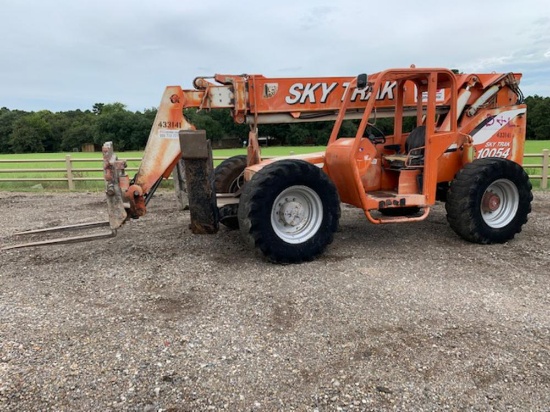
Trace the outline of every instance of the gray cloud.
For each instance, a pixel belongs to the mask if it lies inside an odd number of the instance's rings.
[[[30,110],[48,109],[52,110],[89,109],[96,102],[124,102],[132,111],[156,106],[165,86],[175,84],[189,88],[197,75],[259,73],[273,77],[349,75],[411,65],[459,68],[464,71],[515,71],[524,73],[522,84],[525,94],[550,95],[549,77],[550,55],[550,11],[545,0],[526,0],[519,5],[511,0],[464,1],[459,3],[426,0],[420,3],[388,0],[380,4],[359,0],[325,1],[261,1],[244,0],[223,4],[217,0],[188,1],[168,0],[163,2],[119,0],[115,2],[104,0],[53,0],[46,2],[39,0],[3,0],[1,25],[0,106]]]

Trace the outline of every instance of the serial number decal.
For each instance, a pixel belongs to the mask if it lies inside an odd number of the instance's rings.
[[[165,121],[161,121],[156,125],[160,128],[173,129],[181,129],[181,122]]]
[[[477,154],[478,159],[489,157],[493,157],[508,158],[510,154],[511,150],[511,142],[487,142],[484,148],[480,149]]]
[[[175,140],[179,139],[179,130],[167,129],[160,129],[158,132],[160,140],[161,139]]]
[[[484,148],[478,152],[478,154],[477,158],[479,159],[489,157],[494,157],[507,158],[510,154],[511,149],[509,148]]]

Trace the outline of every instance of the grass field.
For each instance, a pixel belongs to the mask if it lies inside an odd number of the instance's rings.
[[[41,187],[48,190],[67,190],[67,181],[44,181],[36,180],[21,182],[2,181],[2,179],[13,178],[39,179],[50,178],[66,179],[66,172],[65,159],[66,155],[71,155],[74,177],[92,177],[102,179],[102,171],[79,171],[79,169],[101,168],[101,153],[88,153],[76,152],[74,153],[46,153],[30,154],[0,155],[0,190],[37,190]],[[272,147],[262,147],[262,156],[284,156],[288,155],[310,153],[324,150],[324,146],[303,146],[299,147],[276,146]],[[525,153],[534,154],[540,154],[543,149],[550,149],[550,140],[542,141],[526,141]],[[103,190],[103,181],[75,181],[76,190],[88,190],[92,191]],[[228,157],[241,154],[246,154],[246,147],[236,149],[226,149],[214,150],[214,157]],[[540,164],[541,158],[525,158],[524,163],[529,174],[540,174],[540,169],[529,168],[529,164]],[[122,152],[118,154],[120,159],[141,158],[143,152]],[[132,177],[139,164],[139,160],[129,160],[127,172]],[[17,172],[17,169],[58,169],[57,171],[47,172],[42,171],[30,172]],[[93,162],[79,162],[78,159],[97,159],[99,163]],[[540,186],[538,179],[532,181],[535,187]],[[171,183],[165,182],[164,187],[171,187]],[[218,165],[222,160],[215,160],[213,164]],[[30,162],[20,162],[23,160],[35,160]]]
[[[529,140],[531,141],[526,141],[525,146],[525,153],[540,153],[545,149],[550,149],[550,140],[543,140],[535,141]]]
[[[92,168],[101,169],[101,163],[102,156],[100,152],[90,153],[76,152],[72,153],[45,153],[0,155],[0,185],[0,190],[35,190],[41,187],[48,190],[68,190],[67,181],[42,181],[38,179],[49,178],[67,179],[65,156],[70,155],[72,160],[73,176],[78,178],[83,177],[89,177],[102,179],[102,171],[79,171],[79,169],[88,169]],[[324,150],[324,146],[284,147],[262,147],[262,156],[282,156],[315,152]],[[76,190],[103,190],[103,180],[99,181],[75,181]],[[214,157],[228,157],[241,154],[246,154],[246,148],[215,150]],[[142,158],[143,152],[136,151],[117,153],[120,159]],[[140,164],[140,160],[128,160],[127,172],[130,176],[134,175]],[[51,172],[38,171],[34,172],[21,171],[17,173],[17,169],[59,169]],[[7,178],[18,179],[23,178],[38,180],[19,182],[7,182],[1,180]],[[97,162],[78,161],[78,159],[97,159]],[[170,187],[172,183],[164,182],[163,187]],[[215,160],[213,164],[218,165],[222,160]],[[10,161],[7,164],[1,161]]]

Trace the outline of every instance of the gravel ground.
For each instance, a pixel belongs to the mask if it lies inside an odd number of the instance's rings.
[[[13,411],[121,411],[245,410],[249,411],[416,410],[550,410],[550,193],[536,192],[530,221],[514,240],[504,245],[481,246],[462,242],[446,224],[444,206],[438,205],[426,221],[407,225],[370,225],[358,209],[344,207],[340,230],[324,256],[307,264],[279,266],[268,263],[243,246],[238,233],[223,229],[216,235],[191,235],[188,213],[177,210],[174,193],[164,191],[151,203],[148,216],[126,225],[117,238],[79,244],[0,252],[0,410]],[[106,216],[102,193],[64,194],[0,193],[0,235],[3,241],[16,230],[97,220]]]

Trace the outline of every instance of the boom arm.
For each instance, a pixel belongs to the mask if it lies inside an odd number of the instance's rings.
[[[231,110],[232,117],[236,123],[249,123],[254,131],[257,124],[266,124],[321,121],[331,121],[336,119],[344,94],[353,77],[297,78],[267,78],[261,75],[217,75],[212,78],[200,77],[194,80],[195,89],[185,90],[178,86],[170,86],[165,89],[146,147],[142,163],[134,181],[147,194],[160,178],[169,176],[180,155],[178,131],[194,129],[193,125],[186,121],[182,113],[185,108],[195,108],[207,110],[227,108]],[[370,97],[369,90],[355,90],[346,114],[347,119],[360,118],[367,101]],[[382,112],[379,116],[384,117],[383,109],[392,111],[393,105],[395,83],[387,82],[376,96],[377,106]],[[413,90],[404,98],[411,106],[415,106]]]
[[[112,152],[112,146],[103,148],[109,155],[104,155],[107,185],[111,187],[120,186],[123,200],[110,203],[110,218],[112,229],[119,228],[127,215],[136,218],[146,213],[146,201],[163,178],[168,178],[181,155],[179,140],[179,130],[193,130],[194,126],[183,117],[184,108],[196,108],[203,110],[229,108],[235,123],[248,123],[253,125],[250,139],[251,147],[255,147],[256,125],[263,123],[281,123],[328,120],[335,119],[344,93],[352,78],[348,77],[268,79],[261,75],[217,75],[212,78],[199,77],[194,80],[195,89],[185,90],[178,86],[168,86],[164,92],[146,146],[140,168],[132,181],[128,181],[122,167]],[[349,116],[361,117],[360,109],[369,96],[358,95],[356,104],[352,105]],[[257,150],[253,149],[254,157],[259,160]],[[388,94],[392,91],[390,86]]]

